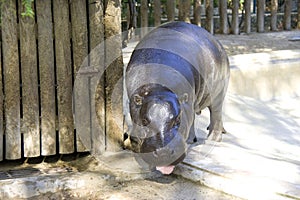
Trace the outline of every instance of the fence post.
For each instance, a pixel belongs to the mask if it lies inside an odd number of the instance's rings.
[[[264,23],[265,19],[264,21],[265,7],[265,0],[257,0],[257,32],[264,32]]]
[[[155,27],[160,25],[161,23],[161,1],[159,0],[154,0],[154,25]]]
[[[297,28],[300,29],[300,0],[298,0],[297,13],[297,17],[298,15],[297,20]]]
[[[193,16],[194,18],[193,23],[196,25],[201,26],[201,0],[194,0],[193,9],[194,11]]]
[[[2,69],[1,54],[2,56],[1,48],[0,49],[0,161],[4,160],[3,159],[4,142],[3,139],[4,135],[3,122],[4,124],[3,111],[4,101],[2,81],[3,81],[2,74]],[[0,41],[0,45],[1,47],[1,42]]]
[[[40,137],[39,114],[39,108],[38,85],[37,58],[36,43],[35,26],[35,22],[34,18],[23,16],[19,15],[20,35],[20,52],[22,84],[22,91],[23,119],[22,123],[23,133],[24,157],[35,157],[40,156]],[[21,5],[19,8],[20,12],[21,13],[25,12],[25,8],[19,0],[19,5]]]
[[[141,38],[143,38],[146,34],[148,31],[148,25],[149,27],[148,22],[148,0],[141,0],[140,14],[141,18]]]
[[[244,30],[246,33],[250,33],[251,31],[251,0],[246,0],[244,1],[245,11],[245,23]]]
[[[228,24],[227,7],[227,0],[221,0],[219,1],[219,5],[220,21],[220,32],[223,34],[228,34],[229,30],[228,32]]]
[[[98,76],[91,76],[89,82],[91,91],[95,91],[95,94],[90,93],[96,97],[91,96],[90,104],[91,106],[91,133],[92,131],[91,139],[91,143],[92,153],[95,155],[99,155],[105,151],[105,110],[105,83],[104,76],[101,74]],[[104,5],[102,1],[89,0],[88,4],[89,18],[89,66],[89,70],[93,71],[99,71],[104,74],[104,59],[104,45],[102,45],[104,42]]]
[[[17,23],[17,18],[16,1],[6,1],[1,3],[1,21],[2,29],[3,65],[5,104],[4,106],[5,110],[5,137],[6,141],[5,158],[8,159],[17,159],[21,158],[21,142],[20,119],[20,82],[19,78],[20,76],[19,67],[18,46]]]
[[[51,1],[36,0],[36,12],[38,27],[38,50],[39,62],[40,84],[40,90],[41,122],[41,147],[41,155],[47,156],[48,155],[56,155],[56,127],[55,123],[56,119],[55,88],[54,52],[53,37],[53,26],[51,6]]]
[[[272,31],[276,31],[277,29],[277,16],[278,4],[278,0],[271,0],[271,29]]]
[[[167,13],[167,17],[168,21],[174,21],[175,17],[175,1],[173,0],[167,0],[167,6],[166,4]]]
[[[285,0],[284,5],[284,29],[287,30],[291,30],[291,18],[292,4],[292,0]]]
[[[190,23],[190,1],[188,0],[179,0],[178,6],[179,10],[179,14],[178,18],[180,21],[184,21]]]
[[[74,1],[71,1],[70,4],[72,31],[72,44],[73,62],[74,80],[77,81],[74,85],[73,94],[73,105],[75,116],[76,142],[77,152],[91,151],[91,125],[92,121],[91,116],[91,98],[89,85],[89,77],[78,73],[81,71],[80,67],[86,67],[87,63],[86,61],[88,54],[87,15],[87,9],[82,9],[86,7],[86,0],[78,0]]]
[[[72,77],[73,73],[71,62],[71,51],[70,34],[69,11],[69,4],[68,0],[54,0],[53,3],[54,23],[55,45],[56,70],[57,82],[57,91],[58,117],[59,139],[59,153],[63,154],[72,153],[74,152],[74,125],[72,109]]]
[[[232,33],[236,35],[239,34],[239,0],[233,0],[232,3],[233,4],[232,11]]]
[[[214,32],[214,26],[213,11],[214,6],[213,5],[213,0],[206,0],[206,28],[208,31],[209,32],[213,34]]]
[[[105,104],[106,112],[106,149],[110,151],[117,151],[121,149],[123,141],[123,70],[122,49],[121,26],[121,0],[107,0],[105,8],[104,26],[105,34],[105,64],[106,68],[105,81],[105,86],[106,106]]]

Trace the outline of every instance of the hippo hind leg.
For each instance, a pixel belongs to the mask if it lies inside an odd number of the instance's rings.
[[[210,112],[210,123],[208,129],[209,129],[209,133],[207,137],[208,140],[218,141],[219,143],[222,139],[222,133],[226,133],[226,131],[223,126],[222,115],[222,110],[224,98],[223,92],[219,94],[219,95],[212,103],[208,108],[209,108]]]
[[[209,107],[210,113],[210,124],[208,128],[209,129],[209,133],[207,137],[208,140],[211,140],[219,142],[222,140],[222,134],[225,129],[223,128],[222,115],[221,117],[222,113],[220,112],[221,113],[214,111],[212,107]]]
[[[223,127],[222,133],[225,134],[227,133],[226,129]],[[208,125],[207,130],[209,130],[209,126]]]

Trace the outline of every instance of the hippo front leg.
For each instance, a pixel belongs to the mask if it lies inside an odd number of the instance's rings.
[[[190,129],[189,135],[187,141],[188,144],[192,144],[197,142],[197,138],[195,134],[194,123],[193,121],[191,128]]]

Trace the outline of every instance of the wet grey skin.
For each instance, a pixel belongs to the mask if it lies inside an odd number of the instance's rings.
[[[170,22],[162,25],[152,31],[143,38],[136,47],[132,55],[125,74],[127,92],[129,99],[130,114],[133,126],[129,133],[131,144],[131,149],[138,154],[141,159],[151,168],[159,166],[168,166],[175,165],[182,161],[186,155],[188,143],[192,143],[196,141],[194,129],[194,122],[195,114],[199,115],[204,108],[208,107],[210,111],[210,121],[207,139],[215,141],[221,141],[224,130],[222,119],[222,107],[228,84],[230,71],[229,69],[228,58],[223,48],[220,44],[213,36],[203,29],[194,25],[182,22]]]

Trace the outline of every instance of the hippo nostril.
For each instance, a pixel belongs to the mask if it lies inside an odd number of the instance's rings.
[[[149,125],[150,121],[148,119],[144,118],[143,120],[142,118],[142,125],[145,126]]]
[[[158,158],[158,156],[157,151],[154,151],[153,153],[154,157]]]
[[[174,155],[175,154],[175,150],[171,150],[171,155]]]

